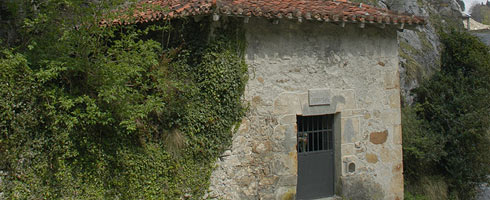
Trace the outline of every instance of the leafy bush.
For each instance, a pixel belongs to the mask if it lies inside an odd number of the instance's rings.
[[[171,23],[157,22],[153,24],[101,27],[97,24],[104,10],[115,8],[102,2],[94,5],[79,1],[44,0],[37,11],[22,16],[25,24],[16,28],[20,41],[8,44],[12,48],[2,48],[0,55],[0,163],[0,170],[8,172],[0,189],[8,199],[176,199],[185,196],[198,197],[203,195],[207,190],[214,161],[231,142],[232,129],[240,120],[245,110],[241,100],[247,78],[247,69],[243,57],[243,41],[236,41],[244,36],[238,21],[231,21],[227,27],[216,31],[216,35],[207,37],[211,19],[204,19],[201,24],[182,20]],[[33,1],[24,1],[17,6],[30,5]]]
[[[430,128],[430,124],[428,121],[418,118],[417,111],[421,111],[420,106],[415,106],[411,107],[402,108],[403,139],[403,156],[404,162],[404,175],[407,181],[419,182],[420,174],[430,174],[438,171],[437,166],[442,157],[446,155],[444,148],[444,142],[445,138],[440,134],[432,132]],[[411,161],[418,161],[416,162],[409,162]]]
[[[404,116],[404,139],[405,161],[409,182],[416,182],[416,178],[428,175],[441,175],[449,185],[449,193],[457,198],[466,199],[473,197],[477,184],[483,182],[488,182],[488,176],[490,172],[490,129],[490,106],[489,102],[490,96],[490,48],[468,33],[453,32],[449,34],[442,34],[442,41],[445,47],[442,56],[442,69],[415,91],[417,95],[415,109],[416,115],[409,109]],[[421,167],[422,171],[417,171],[417,165],[428,162],[433,164]],[[430,146],[434,149],[426,148]]]

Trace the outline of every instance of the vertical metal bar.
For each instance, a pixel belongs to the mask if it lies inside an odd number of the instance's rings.
[[[327,144],[326,143],[327,138],[325,137],[327,136],[325,130],[327,127],[326,121],[326,116],[322,116],[322,150],[327,150],[328,148]]]
[[[333,131],[329,131],[329,137],[330,135],[329,139],[329,143],[330,149],[333,149],[334,148],[333,143]]]
[[[311,136],[309,135],[311,135],[309,131],[310,131],[310,120],[305,120],[306,122],[306,126],[305,126],[307,133],[306,131],[306,135],[308,138],[308,143],[306,145],[308,149],[307,153],[308,152],[312,151],[311,150],[311,144],[310,146],[311,140]]]
[[[301,145],[300,140],[301,126],[299,125],[300,123],[300,117],[298,116],[296,116],[297,119],[296,120],[297,136],[297,151],[298,153],[302,152],[299,150],[301,150],[300,145]]]
[[[322,150],[320,146],[321,138],[322,131],[321,133],[322,127],[322,116],[318,116],[317,118],[317,122],[318,124],[316,128],[317,128],[316,131],[316,135],[318,136],[317,140],[316,144],[317,142],[317,149],[318,151]]]
[[[316,125],[315,129],[316,137],[316,141],[315,145],[316,147],[316,151],[320,150],[319,139],[320,141],[320,134],[319,129],[320,131],[321,122],[320,120],[321,116],[317,116],[316,119]]]
[[[310,147],[308,147],[310,152],[313,151],[313,145],[312,145],[314,140],[313,135],[311,132],[312,131],[313,121],[312,122],[311,118],[309,118],[308,123],[308,131],[309,141],[308,146]]]
[[[312,118],[313,124],[312,128],[313,140],[313,151],[316,151],[317,149],[317,144],[316,146],[317,140],[316,128],[318,124],[318,123],[316,119],[316,117],[314,117]]]
[[[306,152],[310,151],[310,145],[308,145],[310,142],[310,138],[308,134],[308,118],[305,117],[305,120],[303,120],[303,130],[305,133],[306,140],[305,143],[306,146],[305,151]]]
[[[326,129],[325,118],[327,116],[321,116],[321,125],[322,123],[321,130],[322,130]]]
[[[327,148],[325,144],[325,130],[323,129],[325,125],[324,122],[323,118],[324,119],[322,116],[322,123],[323,125],[321,133],[322,135],[322,149],[320,150],[326,150]]]
[[[318,151],[322,150],[320,148],[320,136],[321,132],[316,132],[317,139],[316,142],[316,150]]]
[[[316,119],[318,119],[318,124],[317,128],[316,132],[317,130],[318,139],[317,144],[318,150],[322,150],[321,143],[322,139],[321,134],[321,128],[322,124],[321,117],[323,116],[320,116]]]
[[[327,138],[326,143],[327,145],[327,149],[330,150],[331,149],[330,142],[330,132],[328,131],[326,131]]]
[[[307,151],[305,143],[306,142],[306,138],[304,138],[304,122],[305,120],[303,116],[301,116],[301,125],[302,129],[300,130],[302,130],[301,135],[302,139],[302,143],[303,149],[302,147],[302,152],[306,152]]]
[[[314,138],[314,151],[317,151],[318,147],[317,144],[318,140],[318,136],[316,131],[317,129],[318,124],[317,117],[315,117],[313,118],[314,122],[313,130]]]
[[[322,116],[319,116],[318,119],[318,126],[317,128],[318,140],[317,144],[318,142],[318,150],[321,151],[322,149],[322,130],[321,132],[322,128]]]

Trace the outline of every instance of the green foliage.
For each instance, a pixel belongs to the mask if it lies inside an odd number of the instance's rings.
[[[449,34],[442,33],[442,41],[445,47],[442,54],[442,69],[429,80],[424,83],[415,91],[417,96],[415,107],[407,109],[404,113],[404,147],[405,153],[404,157],[409,181],[415,183],[419,177],[426,175],[441,175],[448,184],[449,191],[455,198],[468,199],[473,196],[478,183],[488,182],[488,174],[490,174],[490,117],[490,105],[488,101],[490,97],[490,48],[468,33],[453,32]],[[428,162],[433,164],[418,167],[423,170],[417,172],[417,165]]]
[[[429,200],[429,198],[423,195],[417,194],[413,194],[407,191],[406,191],[404,195],[405,196],[405,200]]]
[[[429,174],[433,173],[442,157],[446,155],[443,144],[445,139],[442,135],[432,132],[430,128],[430,123],[427,121],[422,119],[418,119],[417,112],[423,111],[420,106],[416,105],[417,106],[403,108],[402,111],[403,137],[403,154],[404,164],[404,172],[405,178],[409,181],[417,182],[420,174]],[[409,162],[415,160],[418,162]]]
[[[1,49],[0,58],[0,170],[7,172],[0,189],[8,199],[177,199],[185,196],[200,197],[206,192],[214,161],[231,142],[232,130],[244,115],[245,109],[241,102],[247,77],[247,69],[243,57],[243,32],[239,21],[230,21],[228,26],[216,30],[217,35],[206,37],[210,28],[210,19],[204,19],[202,23],[195,23],[182,20],[174,23],[158,22],[154,24],[102,27],[97,24],[105,10],[114,8],[114,1],[109,5],[102,3],[93,5],[78,1],[45,0],[35,13],[20,16],[25,24],[16,30],[20,42],[8,43],[11,48]]]

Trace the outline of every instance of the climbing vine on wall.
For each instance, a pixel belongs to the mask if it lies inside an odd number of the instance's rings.
[[[233,129],[244,115],[245,109],[241,99],[247,79],[247,67],[244,61],[244,35],[240,21],[231,19],[218,26],[212,24],[210,19],[204,18],[197,22],[185,19],[144,24],[112,27],[88,26],[74,29],[74,25],[87,24],[95,19],[84,11],[89,8],[73,3],[53,0],[47,2],[34,16],[24,15],[26,26],[19,26],[17,30],[20,40],[0,50],[0,170],[4,172],[0,189],[6,199],[101,199],[110,198],[133,199],[174,199],[183,197],[198,198],[206,193],[214,162],[224,149],[230,145]],[[76,17],[66,18],[66,13],[72,13]]]

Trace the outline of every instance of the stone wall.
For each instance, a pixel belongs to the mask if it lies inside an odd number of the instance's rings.
[[[273,24],[266,20],[252,18],[245,26],[248,45],[246,59],[249,66],[249,79],[244,98],[249,103],[250,108],[233,139],[233,145],[219,160],[211,178],[210,196],[225,199],[295,199],[297,175],[296,126],[296,115],[335,114],[335,133],[340,136],[336,142],[336,190],[338,195],[354,199],[403,199],[402,151],[401,144],[400,87],[399,83],[397,34],[396,30],[388,28],[384,29],[368,26],[362,29],[355,25],[348,25],[344,28],[331,23],[304,22],[299,23],[282,19],[278,24]],[[308,92],[312,89],[325,89],[331,96],[331,105],[310,107],[308,103]],[[354,172],[348,172],[347,167],[352,162],[355,166]]]

